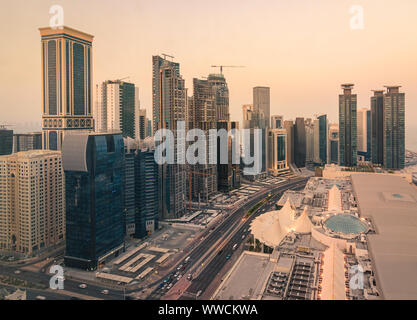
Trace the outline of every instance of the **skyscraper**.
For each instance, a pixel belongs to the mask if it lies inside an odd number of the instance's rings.
[[[43,105],[42,110],[42,137],[43,149],[61,150],[63,140],[65,135],[75,131],[89,132],[94,130],[94,121],[92,115],[92,46],[93,36],[77,30],[67,27],[53,29],[49,27],[39,28],[41,36],[42,52]]]
[[[386,86],[387,92],[384,96],[384,167],[390,169],[403,169],[405,164],[405,94],[399,92],[400,86]]]
[[[17,152],[42,149],[42,133],[40,132],[35,132],[31,133],[14,134],[13,139],[13,152]]]
[[[12,153],[13,151],[13,130],[6,129],[5,127],[1,126],[0,127],[0,155],[7,155]]]
[[[123,250],[124,246],[125,226],[123,214],[124,201],[123,194],[124,170],[124,145],[122,135],[109,133],[91,133],[87,134],[75,134],[69,135],[65,138],[62,150],[63,165],[65,172],[66,216],[66,242],[65,265],[83,269],[94,269]]]
[[[371,149],[372,163],[375,164],[383,165],[384,159],[384,90],[374,90],[374,96],[371,97],[371,145],[372,143]]]
[[[203,131],[208,140],[209,134],[209,130],[217,128],[216,95],[219,88],[212,89],[212,83],[207,80],[194,78],[193,81],[193,100],[190,107],[189,120],[190,125],[189,129],[199,129]],[[192,174],[192,197],[206,199],[217,191],[217,164],[209,164],[209,156],[210,150],[208,141],[206,141],[206,148],[205,152],[206,164],[200,164],[190,165],[190,170],[197,173]],[[227,103],[222,103],[222,107],[220,109],[228,118],[228,100]],[[227,123],[227,119],[222,121]]]
[[[306,159],[306,134],[304,118],[299,117],[295,119],[294,132],[294,161],[295,165],[299,168],[305,167]]]
[[[353,84],[342,84],[343,94],[339,95],[339,161],[341,166],[347,166],[349,167],[356,166],[357,162],[357,98],[356,94],[352,94]]]
[[[287,131],[284,129],[270,129],[268,132],[268,171],[274,175],[278,175],[284,172],[287,172],[289,168],[288,166],[286,153],[287,145]]]
[[[284,128],[287,132],[287,150],[286,152],[288,165],[294,164],[294,122],[291,120],[285,120],[284,123]]]
[[[271,128],[274,129],[281,129],[283,126],[283,116],[281,115],[272,115],[271,118]]]
[[[363,161],[370,161],[371,155],[371,110],[366,108],[362,108],[357,111],[357,133],[358,153],[358,157]]]
[[[255,112],[258,112],[262,114],[264,119],[265,119],[265,125],[266,127],[270,127],[270,89],[271,88],[267,87],[258,86],[253,88],[253,107]]]
[[[97,111],[95,112],[98,132],[115,131],[121,131],[123,136],[126,137],[136,138],[135,131],[136,118],[137,116],[135,106],[135,84],[126,82],[119,80],[107,80],[98,87],[97,96]]]
[[[146,116],[146,109],[139,109],[136,118],[137,116],[137,123],[136,134],[136,138],[143,140],[147,137],[147,134],[148,120]]]
[[[330,124],[329,127],[328,138],[329,142],[328,155],[328,163],[331,164],[338,164],[339,162],[339,129],[338,124]]]
[[[314,162],[319,165],[323,165],[323,164],[327,163],[327,157],[328,135],[328,126],[327,115],[322,115],[317,117],[314,122]]]
[[[63,242],[65,237],[65,211],[64,180],[61,153],[57,151],[39,150],[30,150],[0,157],[0,250],[2,250],[29,255],[37,254],[46,249],[50,248]]]
[[[230,121],[229,106],[229,92],[226,80],[223,74],[209,74],[207,79],[211,88],[212,94],[214,95],[216,111],[216,121]]]
[[[161,184],[160,188],[162,211],[162,219],[180,217],[185,213],[186,207],[185,197],[187,176],[185,164],[178,164],[177,157],[177,148],[184,148],[185,151],[185,145],[177,145],[182,141],[177,141],[176,136],[179,121],[186,121],[186,114],[187,92],[185,85],[185,81],[180,74],[180,67],[179,63],[169,61],[159,56],[153,56],[152,60],[153,64],[153,78],[152,82],[153,88],[153,127],[154,133],[160,129],[170,129],[174,134],[175,141],[173,147],[175,164],[166,164],[161,166],[160,179]]]

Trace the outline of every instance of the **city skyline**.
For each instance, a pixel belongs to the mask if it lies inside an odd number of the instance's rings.
[[[417,86],[417,76],[409,72],[417,64],[413,58],[417,52],[417,45],[401,35],[406,31],[410,37],[415,30],[413,19],[406,19],[416,4],[409,1],[407,7],[385,4],[382,9],[374,0],[363,5],[365,24],[363,31],[349,29],[350,5],[346,0],[336,4],[326,1],[313,1],[306,4],[312,11],[314,18],[305,16],[309,10],[296,11],[301,4],[277,4],[271,1],[258,3],[242,2],[238,7],[233,0],[218,11],[215,4],[190,4],[180,1],[175,9],[169,2],[161,13],[164,17],[169,10],[173,10],[179,18],[189,10],[201,12],[200,24],[192,17],[188,20],[178,19],[179,28],[162,33],[163,25],[173,21],[168,17],[164,24],[154,29],[151,18],[162,6],[138,2],[129,2],[121,8],[113,8],[109,2],[99,2],[102,10],[76,14],[77,2],[70,6],[63,2],[65,25],[95,35],[93,54],[93,84],[112,78],[131,77],[127,80],[140,88],[141,106],[151,115],[151,56],[165,52],[173,54],[182,67],[182,72],[187,89],[192,91],[192,78],[219,72],[209,66],[216,64],[246,65],[246,68],[226,69],[224,73],[230,87],[230,109],[231,119],[241,121],[241,106],[251,102],[252,87],[267,86],[271,88],[271,114],[283,114],[285,119],[294,119],[298,116],[313,117],[316,113],[327,114],[331,123],[337,122],[337,97],[340,83],[353,82],[358,96],[358,108],[370,107],[369,102],[373,89],[381,89],[386,85],[401,85],[410,106],[406,111],[406,132],[417,127],[417,110],[411,107],[417,102],[417,92],[412,90]],[[10,13],[2,19],[6,22],[19,21],[18,37],[13,36],[15,45],[7,46],[1,54],[8,63],[4,68],[0,82],[0,92],[4,103],[10,107],[4,110],[3,121],[7,123],[40,119],[42,84],[39,75],[41,64],[37,28],[48,25],[50,17],[49,9],[53,2],[45,1],[38,4],[25,4],[25,10],[21,10],[21,3],[6,4]],[[108,26],[99,21],[115,10],[124,20],[116,19]],[[385,38],[396,36],[396,46],[377,50]],[[28,92],[20,100],[10,99],[17,90]],[[245,26],[236,21],[246,21],[250,14],[265,19],[252,19]],[[21,16],[32,5],[35,18]],[[198,54],[189,48],[194,45],[199,45]],[[1,31],[6,41],[12,35]],[[93,1],[85,4],[87,8],[97,4]],[[195,21],[194,31],[186,27]],[[227,23],[223,18],[229,14],[232,18]],[[340,49],[339,37],[346,44]],[[29,50],[18,50],[23,43]],[[392,23],[385,23],[384,17],[391,19]],[[277,38],[272,47],[269,39]],[[284,34],[278,31],[287,29],[291,31]],[[126,31],[122,34],[117,32],[121,27]],[[409,139],[406,135],[406,146],[410,145]],[[237,35],[232,44],[229,39]],[[305,23],[310,23],[309,28],[305,28]],[[115,61],[109,65],[104,61]],[[84,19],[88,13],[91,19]]]

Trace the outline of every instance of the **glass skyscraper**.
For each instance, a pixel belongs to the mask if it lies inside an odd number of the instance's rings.
[[[352,94],[353,84],[342,84],[343,94],[339,95],[339,165],[351,167],[357,165],[357,98],[356,94]]]
[[[375,164],[383,165],[384,157],[384,94],[384,90],[374,90],[374,96],[371,97],[371,153],[372,163]]]
[[[91,133],[89,134],[74,134],[66,136],[63,144],[62,153],[65,176],[66,211],[66,245],[65,262],[66,266],[84,269],[94,269],[99,265],[105,263],[108,258],[118,255],[124,247],[125,229],[123,207],[124,201],[123,197],[124,165],[124,146],[122,134],[100,133]]]
[[[12,153],[13,149],[13,130],[5,129],[7,128],[0,127],[0,155],[7,155]]]
[[[387,86],[387,92],[384,96],[384,167],[388,169],[403,169],[405,164],[405,94],[399,92],[400,86]]]

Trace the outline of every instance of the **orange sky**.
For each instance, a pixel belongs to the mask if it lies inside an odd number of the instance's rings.
[[[41,103],[41,77],[40,36],[37,27],[49,25],[49,7],[54,4],[63,5],[65,12],[65,25],[93,34],[94,83],[127,76],[140,88],[141,105],[151,112],[151,55],[163,53],[173,54],[181,65],[181,70],[191,94],[193,77],[202,77],[213,71],[211,64],[245,65],[246,68],[224,70],[230,89],[230,106],[232,119],[241,120],[241,105],[252,101],[252,86],[271,86],[271,114],[283,114],[287,119],[299,116],[310,117],[316,114],[327,113],[332,121],[337,121],[337,101],[341,83],[354,82],[360,107],[369,107],[370,90],[381,88],[385,85],[401,85],[406,95],[406,126],[417,126],[417,0],[382,1],[378,0],[209,0],[116,1],[112,0],[88,1],[75,0],[35,1],[14,0],[2,5],[0,16],[2,47],[0,53],[0,122],[40,121]],[[350,6],[357,4],[364,7],[364,30],[350,30]]]

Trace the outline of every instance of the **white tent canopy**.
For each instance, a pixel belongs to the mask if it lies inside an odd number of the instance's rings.
[[[292,231],[303,233],[307,233],[311,232],[312,224],[307,214],[307,209],[305,208],[301,216],[297,219],[295,219],[295,210],[288,199],[284,206],[278,211],[270,211],[254,219],[251,225],[251,231],[255,238],[268,246],[273,247],[278,246],[288,233]]]

